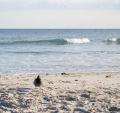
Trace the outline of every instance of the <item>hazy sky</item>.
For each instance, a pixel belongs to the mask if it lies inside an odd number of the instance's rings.
[[[0,28],[120,28],[120,0],[0,0]]]

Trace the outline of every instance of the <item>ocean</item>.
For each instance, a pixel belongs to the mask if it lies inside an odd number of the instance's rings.
[[[67,72],[71,73],[88,72],[97,72],[116,71],[120,71],[120,30],[118,29],[10,29],[0,29],[0,74],[31,73],[56,73]]]

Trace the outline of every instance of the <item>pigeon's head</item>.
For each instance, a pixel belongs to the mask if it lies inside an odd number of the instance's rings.
[[[37,78],[40,78],[38,74]]]

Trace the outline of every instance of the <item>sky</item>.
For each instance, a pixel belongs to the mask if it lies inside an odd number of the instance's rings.
[[[56,29],[66,28],[71,29],[76,28],[74,29],[89,28],[93,28],[91,29],[98,28],[120,28],[120,0],[0,0],[0,28],[30,28],[35,29],[33,28],[40,29],[46,29],[53,28],[51,29],[58,28]]]

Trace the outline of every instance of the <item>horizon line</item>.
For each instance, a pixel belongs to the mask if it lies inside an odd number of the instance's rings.
[[[0,30],[68,30],[66,29],[71,30],[81,30],[79,29],[83,30],[81,29],[86,30],[98,30],[96,29],[101,30],[103,30],[101,29],[105,30],[109,29],[107,30],[120,30],[120,28],[0,28]]]

